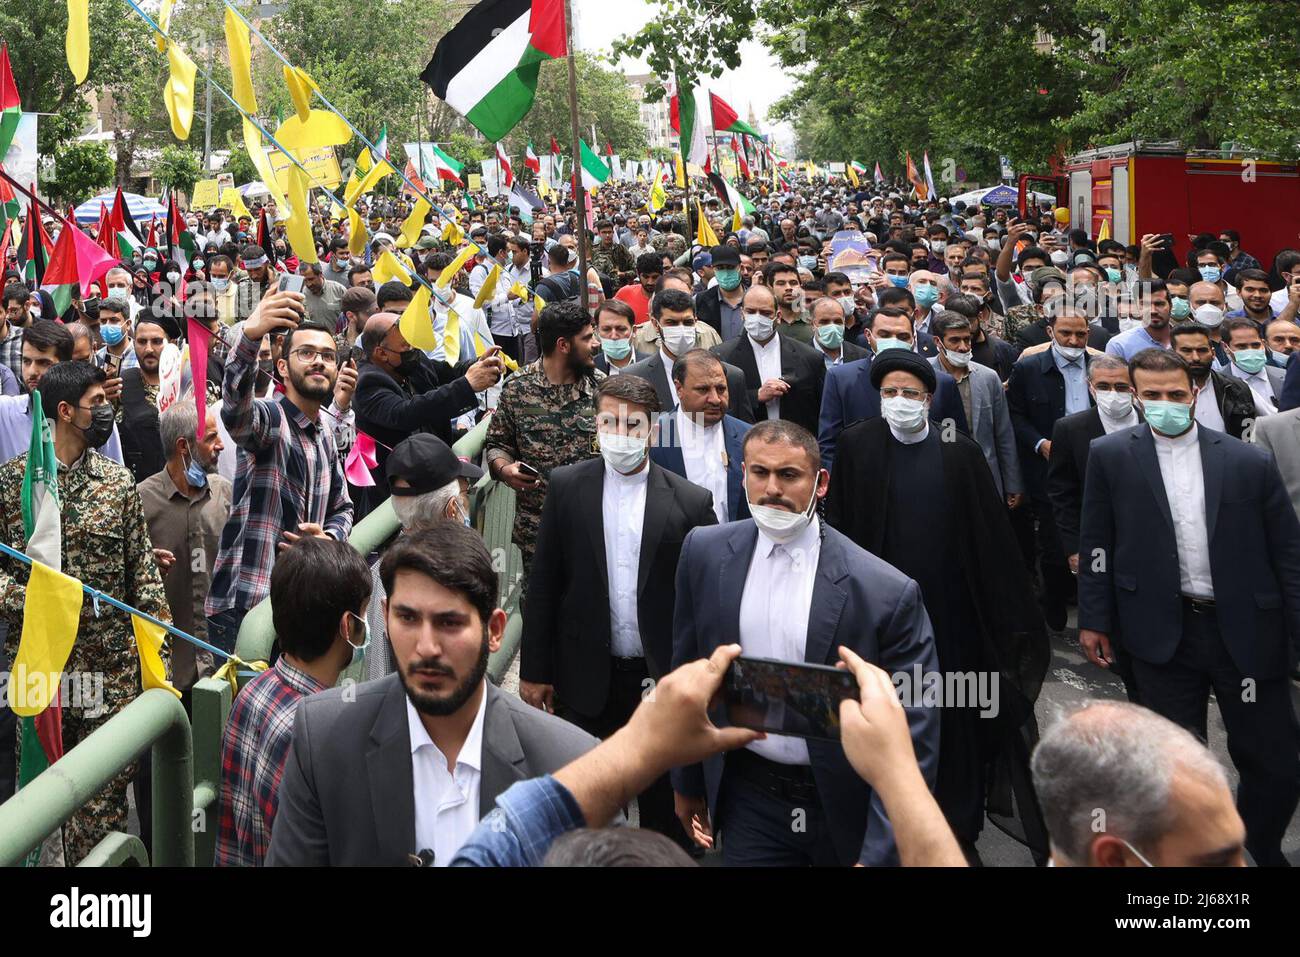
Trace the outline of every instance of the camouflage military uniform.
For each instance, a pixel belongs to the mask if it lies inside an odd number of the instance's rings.
[[[1043,317],[1044,313],[1041,306],[1036,304],[1013,306],[1007,310],[1003,324],[1005,332],[1001,337],[1010,342],[1015,343],[1018,331],[1032,324]]]
[[[491,420],[486,441],[488,463],[502,453],[536,468],[543,477],[537,489],[516,492],[516,514],[512,538],[522,553],[525,582],[530,567],[549,475],[553,469],[594,457],[595,430],[594,390],[604,374],[596,370],[571,385],[553,385],[548,381],[540,359],[506,382]]]
[[[682,256],[687,250],[687,243],[684,237],[674,232],[664,232],[657,235],[651,240],[651,244],[657,252],[668,254],[674,262]]]
[[[602,274],[618,279],[621,273],[632,273],[635,268],[635,261],[628,248],[616,240],[608,245],[602,242],[596,245],[589,264]]]
[[[135,483],[130,470],[91,450],[73,467],[58,466],[58,485],[62,508],[62,572],[161,620],[172,620]],[[62,732],[65,754],[136,697],[141,689],[140,666],[129,615],[102,604],[97,617],[88,595],[83,602],[78,633],[64,673],[102,674],[103,699],[98,707],[65,703],[62,712]],[[108,832],[127,830],[127,787],[136,769],[131,765],[94,796],[62,827],[67,864],[78,863]],[[0,466],[0,539],[15,549],[26,550],[20,497],[27,457],[24,453]],[[0,612],[10,624],[5,644],[7,660],[13,662],[19,644],[29,565],[6,558],[0,560]],[[162,652],[164,663],[169,665],[170,647],[165,640]]]

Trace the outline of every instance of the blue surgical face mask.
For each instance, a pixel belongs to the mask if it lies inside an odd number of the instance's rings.
[[[1120,282],[1122,278],[1122,274],[1119,269],[1112,267],[1107,267],[1106,272],[1107,278],[1109,282],[1116,284]]]
[[[719,287],[727,291],[731,291],[739,287],[741,280],[741,275],[739,269],[723,268],[716,268],[715,273]]]
[[[628,357],[632,350],[631,339],[612,339],[600,338],[600,349],[608,359],[620,361]]]
[[[937,286],[921,283],[916,288],[913,293],[918,306],[925,308],[929,308],[936,303],[939,297],[939,291]]]
[[[101,337],[107,346],[116,346],[120,344],[125,337],[125,332],[122,326],[105,324],[100,327]]]
[[[1191,312],[1188,298],[1174,296],[1171,300],[1171,317],[1174,319],[1179,319],[1187,317]]]
[[[875,337],[874,341],[876,354],[889,349],[902,349],[911,351],[911,345],[903,340],[896,338],[887,338]]]
[[[356,664],[364,658],[364,654],[371,640],[371,633],[368,621],[349,612],[349,636],[346,640],[351,648],[352,654],[349,666]],[[360,644],[355,643],[358,632],[363,636]]]
[[[1192,419],[1192,405],[1161,400],[1147,400],[1142,403],[1145,417],[1153,429],[1166,436],[1179,436],[1189,429]]]
[[[220,278],[213,278],[211,281],[214,291],[221,293],[225,292],[229,286],[229,279],[225,277]]]
[[[904,275],[887,274],[889,282],[896,288],[906,288],[908,284],[908,277]]]
[[[799,267],[811,271],[815,269],[817,262],[817,257],[804,255],[805,256],[799,256],[797,260]]]
[[[206,472],[202,465],[192,456],[187,454],[183,458],[188,459],[188,463],[184,468],[185,477],[190,486],[194,488],[202,488],[207,486],[208,482],[208,477]]]
[[[1218,266],[1200,266],[1198,269],[1203,280],[1207,282],[1216,283],[1221,280],[1222,272]]]

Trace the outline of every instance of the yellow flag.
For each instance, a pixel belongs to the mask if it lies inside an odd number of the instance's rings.
[[[232,9],[226,8],[225,12],[224,29],[230,63],[233,96],[240,107],[250,114],[257,114],[257,103],[252,81],[251,62],[251,43],[249,27]]]
[[[731,227],[732,232],[739,232],[743,226],[743,221],[739,209],[733,210],[733,215]]]
[[[458,224],[453,220],[448,220],[443,229],[440,238],[454,246],[459,246],[464,240],[464,234]]]
[[[169,78],[164,90],[164,101],[170,117],[173,135],[180,140],[188,140],[194,115],[193,103],[195,86],[196,66],[186,53],[175,43],[169,43],[167,51],[169,64]]]
[[[433,328],[430,312],[430,293],[428,287],[420,286],[399,319],[399,329],[406,340],[412,347],[424,350],[435,350],[439,343]]]
[[[701,204],[697,198],[697,229],[696,242],[707,248],[711,248],[720,244],[716,235],[708,221]]]
[[[347,209],[347,213],[349,225],[349,252],[355,256],[362,256],[365,250],[367,235],[365,226],[359,213],[352,209]]]
[[[456,365],[460,360],[460,344],[459,315],[455,309],[449,309],[443,335],[443,345],[445,361],[452,365]]]
[[[155,44],[159,53],[166,53],[167,41],[163,34],[168,34],[170,29],[170,19],[175,0],[163,0],[156,21],[162,32],[155,35]]]
[[[852,161],[849,161],[846,165],[845,169],[846,175],[851,184],[856,188],[859,184],[858,176],[853,166]]]
[[[377,287],[384,283],[395,279],[409,285],[412,280],[410,273],[397,259],[391,251],[385,250],[372,265],[372,277]],[[360,221],[359,214],[353,213]]]
[[[89,0],[68,0],[68,24],[66,33],[65,48],[67,62],[77,85],[83,83],[88,75],[89,55]]]
[[[45,710],[58,686],[57,676],[63,671],[75,642],[83,599],[82,585],[79,581],[39,562],[33,563],[26,591],[21,638],[14,660],[9,688],[11,708],[21,717],[33,717]],[[15,700],[15,687],[23,692],[22,701]]]
[[[285,149],[306,154],[325,147],[346,144],[353,135],[345,120],[336,113],[320,110],[310,110],[306,118],[294,115],[286,119],[275,131],[275,138]],[[298,155],[300,160],[305,157]]]
[[[677,188],[686,188],[686,183],[685,170],[682,158],[679,152],[674,154],[675,174],[675,184]]]
[[[228,187],[221,191],[220,205],[230,209],[233,215],[237,217],[242,216],[247,216],[251,219],[251,214],[244,203],[241,195],[236,188]]]
[[[421,197],[416,199],[413,209],[402,225],[400,241],[396,242],[399,248],[406,248],[414,245],[418,240],[426,218],[432,207],[428,201]]]
[[[299,68],[285,65],[283,69],[286,84],[299,119],[305,124],[308,120],[313,91],[320,89],[309,75]]]
[[[286,225],[286,235],[295,253],[302,263],[317,263],[318,261],[307,200],[307,185],[306,175],[296,165],[288,170],[289,201],[291,215]]]
[[[351,200],[344,199],[351,205],[355,204],[356,200],[373,189],[381,179],[395,172],[395,168],[388,161],[381,161],[368,170],[358,184],[355,192]],[[363,155],[369,151],[364,149]]]
[[[278,209],[284,209],[290,204],[278,183],[275,171],[264,149],[260,130],[247,118],[242,118],[242,125],[245,147],[263,183],[275,201]]]
[[[466,262],[480,251],[478,246],[473,243],[469,243],[462,249],[454,260],[440,274],[435,284],[445,290],[451,281],[462,268]]]
[[[143,690],[161,688],[171,692],[180,698],[181,694],[168,680],[161,654],[166,631],[161,627],[136,615],[132,615],[132,625],[140,662],[142,686]]]
[[[478,293],[474,301],[474,308],[481,309],[484,303],[494,296],[500,273],[500,265],[494,263],[488,275]]]
[[[370,170],[372,163],[369,149],[363,149],[357,159],[353,169],[349,174],[348,180],[344,192],[344,200],[345,206],[351,207],[361,183],[361,176],[357,176],[359,171],[363,175]]]
[[[510,371],[517,372],[519,368],[517,363],[506,353],[503,351],[498,354],[501,358],[506,368]],[[474,336],[476,355],[480,357],[486,352],[487,347],[480,334],[475,331]]]
[[[1110,220],[1107,218],[1103,218],[1102,224],[1098,231],[1097,242],[1111,238]]]

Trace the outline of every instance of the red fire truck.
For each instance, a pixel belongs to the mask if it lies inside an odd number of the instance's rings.
[[[1129,246],[1148,233],[1173,233],[1176,257],[1183,262],[1190,248],[1187,236],[1231,228],[1239,231],[1241,248],[1260,260],[1265,270],[1271,268],[1273,256],[1283,248],[1300,248],[1300,172],[1295,161],[1279,161],[1214,151],[1186,151],[1176,142],[1146,142],[1138,141],[1086,151],[1066,158],[1050,176],[1021,175],[1019,179],[1019,209],[1024,216],[1029,190],[1056,194],[1059,205],[1070,209],[1071,226],[1084,228],[1095,239],[1106,225],[1112,238]]]

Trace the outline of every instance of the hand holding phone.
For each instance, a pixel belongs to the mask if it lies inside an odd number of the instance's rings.
[[[278,290],[282,292],[286,291],[299,293],[303,293],[304,283],[304,277],[300,275],[290,274],[280,274],[278,285]]]
[[[734,726],[773,733],[823,740],[839,741],[840,736],[840,703],[845,700],[856,700],[860,694],[856,679],[849,672],[832,667],[741,656],[734,660],[724,679],[722,695],[728,721]]]

